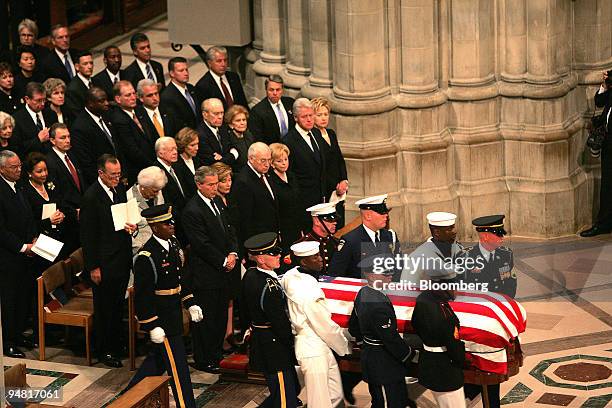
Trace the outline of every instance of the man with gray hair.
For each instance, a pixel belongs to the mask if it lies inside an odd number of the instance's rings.
[[[325,155],[321,148],[325,142],[320,132],[314,125],[314,110],[310,101],[306,98],[299,98],[294,102],[293,113],[296,124],[293,128],[289,130],[283,141],[289,148],[291,152],[289,159],[289,168],[296,176],[301,198],[300,203],[303,207],[302,216],[302,229],[308,232],[312,227],[312,221],[305,209],[325,201]]]
[[[18,346],[32,347],[32,342],[23,337],[28,307],[31,293],[23,293],[27,282],[28,258],[33,256],[32,247],[36,240],[35,236],[36,226],[28,201],[16,184],[21,175],[21,162],[17,154],[9,150],[0,151],[0,260],[0,292],[3,345],[3,354],[8,357],[21,358],[26,357]]]
[[[164,197],[162,191],[168,182],[168,178],[163,170],[156,166],[151,166],[143,169],[138,173],[137,179],[137,183],[133,185],[127,193],[129,199],[130,195],[137,200],[140,211],[165,203]],[[134,256],[138,251],[152,236],[152,231],[146,219],[143,216],[137,225],[139,233],[132,237],[132,250]]]
[[[292,106],[295,101],[292,97],[283,96],[284,87],[282,78],[278,75],[272,75],[265,80],[266,97],[254,106],[250,114],[248,127],[257,140],[267,144],[278,143],[286,135],[289,130],[295,126],[295,122],[292,113]]]
[[[232,187],[231,200],[238,205],[240,240],[241,245],[250,237],[265,232],[279,232],[279,212],[277,195],[268,179],[268,173],[271,163],[271,152],[269,147],[261,142],[255,142],[249,147],[247,165],[237,176]]]
[[[232,165],[237,159],[239,154],[236,148],[232,146],[229,129],[223,123],[224,113],[224,109],[222,101],[216,98],[211,98],[205,100],[202,104],[202,112],[203,122],[199,125],[197,129],[199,137],[199,147],[197,156],[204,165],[211,165],[216,162],[222,162],[228,165]]]
[[[138,82],[137,89],[137,96],[141,103],[136,107],[135,111],[136,115],[143,127],[144,131],[148,138],[153,144],[159,137],[166,136],[174,137],[179,129],[175,121],[164,106],[160,106],[160,95],[157,84],[154,80],[144,79]]]
[[[248,104],[239,75],[228,70],[228,54],[226,48],[219,46],[213,46],[208,49],[206,53],[206,61],[209,71],[197,82],[196,86],[202,99],[216,98],[220,99],[223,103],[226,112],[234,103],[243,106],[248,110]]]

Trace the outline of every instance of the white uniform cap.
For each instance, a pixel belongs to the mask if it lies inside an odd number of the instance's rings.
[[[454,225],[457,217],[455,214],[446,212],[432,212],[427,214],[427,218],[429,225],[442,227]]]
[[[382,194],[384,195],[380,195],[368,197],[362,199],[355,202],[355,205],[358,207],[362,205],[373,204],[383,204],[388,195],[389,194]]]
[[[336,212],[336,205],[333,203],[322,203],[310,207],[306,209],[306,211],[311,213],[312,216],[316,216],[323,215],[332,214]]]
[[[291,251],[298,257],[304,257],[314,255],[319,253],[319,245],[320,245],[318,241],[303,241],[298,243],[294,244],[290,247]]]

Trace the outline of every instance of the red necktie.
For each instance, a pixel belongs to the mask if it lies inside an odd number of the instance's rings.
[[[220,81],[221,86],[227,105],[228,110],[234,103],[233,99],[228,89],[224,83],[223,80],[223,76],[222,78],[221,76]]]
[[[73,165],[67,154],[66,153],[64,157],[72,177],[76,185],[79,192],[81,192],[81,187],[79,178],[77,174],[76,168]]]

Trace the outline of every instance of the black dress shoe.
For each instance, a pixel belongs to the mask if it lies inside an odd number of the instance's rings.
[[[580,234],[581,237],[591,237],[603,234],[607,234],[611,232],[611,229],[607,228],[603,228],[597,225],[593,225],[591,228],[583,231]]]
[[[99,358],[100,362],[109,367],[115,368],[119,368],[123,367],[123,365],[119,359],[115,357],[111,354],[106,354],[102,356]]]
[[[13,346],[9,346],[9,347],[4,348],[3,352],[4,356],[10,357],[13,358],[25,358],[25,354],[19,349],[18,348]]]
[[[212,374],[220,374],[220,368],[218,365],[214,364],[206,364],[208,365],[195,363],[194,362],[193,367],[200,371],[203,371]]]

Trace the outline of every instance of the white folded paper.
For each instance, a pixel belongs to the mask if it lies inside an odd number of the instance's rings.
[[[48,236],[43,234],[40,234],[34,246],[31,248],[32,252],[49,261],[52,262],[56,259],[60,252],[64,244],[63,243]]]
[[[346,198],[346,193],[340,196],[337,195],[336,191],[333,191],[330,197],[330,198],[329,202],[335,204],[345,200]]]
[[[115,204],[111,206],[111,210],[115,231],[118,231],[124,229],[126,223],[134,224],[138,224],[141,219],[140,210],[136,199],[133,198],[124,203]]]
[[[42,211],[42,215],[41,219],[44,220],[50,218],[56,211],[57,210],[56,203],[45,203],[47,204],[43,204]]]

